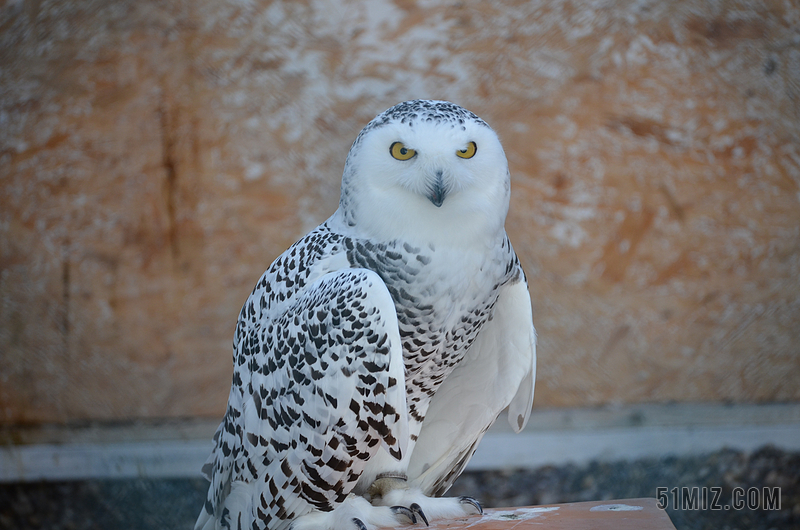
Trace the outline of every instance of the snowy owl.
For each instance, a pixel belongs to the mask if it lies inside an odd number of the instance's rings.
[[[203,470],[212,483],[195,529],[354,530],[405,525],[482,512],[476,499],[442,497],[468,463],[484,433],[507,406],[509,423],[518,433],[527,421],[533,401],[536,338],[526,278],[504,228],[510,193],[509,167],[498,137],[482,118],[450,102],[417,100],[398,104],[375,117],[355,139],[345,162],[339,207],[331,217],[280,255],[262,276],[240,312],[233,343],[234,374],[226,413],[215,435],[215,447]]]

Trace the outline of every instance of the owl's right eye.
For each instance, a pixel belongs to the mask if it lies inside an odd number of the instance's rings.
[[[408,148],[401,142],[393,142],[390,147],[390,153],[393,158],[403,161],[408,160],[412,158],[416,155],[416,151],[412,149]]]

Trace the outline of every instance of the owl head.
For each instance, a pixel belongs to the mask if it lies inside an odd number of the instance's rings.
[[[372,120],[359,134],[349,151],[343,176],[339,214],[342,221],[364,236],[380,240],[400,239],[422,243],[458,243],[464,240],[480,241],[483,236],[493,238],[502,230],[509,204],[509,174],[507,160],[497,135],[481,118],[460,106],[444,101],[414,100],[401,103],[385,111]]]

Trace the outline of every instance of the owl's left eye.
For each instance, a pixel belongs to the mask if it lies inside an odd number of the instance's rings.
[[[408,160],[412,158],[416,155],[416,151],[412,149],[408,148],[401,142],[393,142],[390,147],[390,153],[395,159],[403,161]]]
[[[456,155],[461,158],[467,159],[471,158],[476,154],[477,150],[477,146],[475,142],[470,142],[465,149],[456,151]]]

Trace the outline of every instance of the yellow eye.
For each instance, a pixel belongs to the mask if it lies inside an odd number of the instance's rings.
[[[399,142],[394,142],[390,147],[390,152],[392,156],[396,159],[401,161],[408,160],[412,158],[416,155],[416,151],[412,149],[406,147],[403,143]]]
[[[476,154],[477,150],[477,146],[475,142],[470,142],[465,149],[456,151],[456,155],[461,158],[467,159],[471,158]]]

